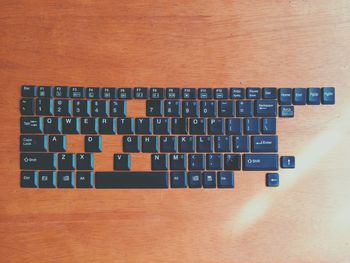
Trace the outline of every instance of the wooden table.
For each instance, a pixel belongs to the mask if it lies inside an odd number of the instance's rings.
[[[330,1],[168,1],[10,1],[2,0],[0,4],[0,74],[1,92],[0,115],[1,124],[0,157],[0,262],[294,262],[350,262],[350,174],[349,170],[350,122],[350,2],[346,0]],[[295,119],[279,120],[280,154],[296,155],[297,168],[293,170],[281,170],[281,187],[274,189],[264,187],[264,173],[236,173],[236,188],[232,190],[65,190],[19,189],[19,86],[25,84],[101,86],[200,87],[264,86],[291,87],[336,86],[336,106],[311,106],[297,107]],[[111,153],[120,152],[120,136],[104,139],[105,152],[96,159],[97,168],[112,169]],[[69,151],[83,151],[81,136],[68,138]],[[149,156],[141,156],[135,162],[135,170],[149,167]],[[130,111],[135,115],[145,115],[142,104]]]

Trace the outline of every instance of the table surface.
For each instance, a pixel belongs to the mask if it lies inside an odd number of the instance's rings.
[[[346,0],[332,1],[173,1],[68,1],[4,1],[0,1],[0,81],[1,87],[0,118],[1,122],[0,137],[0,255],[3,262],[350,262],[350,180],[348,164],[350,139],[350,2]],[[264,187],[264,172],[236,173],[236,188],[232,190],[48,190],[19,188],[19,106],[20,84],[33,84],[41,85],[188,87],[276,86],[283,87],[336,86],[336,106],[311,106],[297,107],[295,119],[278,120],[278,129],[280,154],[296,155],[296,169],[280,171],[281,187],[272,189]],[[120,152],[120,136],[104,138],[104,152],[96,158],[97,168],[112,169],[111,153]],[[69,151],[83,151],[82,138],[72,136],[68,139]],[[149,156],[141,155],[135,161],[134,169],[149,169]],[[144,107],[142,103],[131,110],[134,115],[144,116]]]

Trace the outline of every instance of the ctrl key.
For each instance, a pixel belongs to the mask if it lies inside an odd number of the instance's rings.
[[[20,186],[23,188],[37,188],[38,186],[38,172],[34,171],[21,171],[21,173]]]

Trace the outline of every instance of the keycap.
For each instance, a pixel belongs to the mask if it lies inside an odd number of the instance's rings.
[[[251,148],[251,152],[278,152],[278,136],[253,136],[251,137],[252,141]]]
[[[80,119],[78,118],[62,118],[62,133],[65,134],[79,134],[80,132]]]
[[[224,157],[224,170],[241,170],[241,155],[239,154],[225,154]]]
[[[164,95],[165,93],[163,88],[151,88],[150,91],[150,98],[153,99],[164,99]]]
[[[134,132],[134,119],[132,118],[118,118],[117,121],[117,133],[120,134],[133,134]]]
[[[128,154],[114,154],[114,170],[130,170],[131,168],[131,156]]]
[[[40,172],[39,173],[39,188],[56,188],[56,181],[57,175],[56,177],[56,172],[46,171],[42,171]]]
[[[160,152],[176,152],[177,150],[177,137],[173,136],[161,136],[160,139]]]
[[[319,105],[321,101],[321,92],[320,88],[308,88],[307,91],[307,104],[312,105]]]
[[[36,101],[36,114],[39,115],[53,115],[53,102],[51,99],[45,98],[37,98]]]
[[[82,117],[89,117],[91,113],[91,101],[89,100],[74,100],[73,103],[73,116]]]
[[[278,98],[280,106],[281,105],[291,105],[292,103],[292,89],[290,88],[280,88],[278,91],[279,98]]]
[[[77,172],[76,173],[76,187],[79,188],[93,188],[94,180],[94,176],[93,172],[83,172],[79,171]]]
[[[153,116],[151,117],[161,116],[159,117],[163,116],[163,101],[161,100],[147,100],[146,103],[146,116]]]
[[[322,93],[322,104],[335,104],[335,89],[332,87],[325,87],[321,89]]]
[[[80,121],[80,129],[82,134],[97,134],[98,132],[98,119],[96,118],[81,118]]]
[[[52,90],[50,86],[41,86],[37,87],[37,96],[40,98],[51,98],[52,96]]]
[[[69,91],[70,98],[85,98],[85,89],[82,87],[71,87]]]
[[[276,117],[277,115],[277,101],[275,100],[256,100],[255,103],[255,116],[260,117]]]
[[[218,172],[218,187],[221,188],[234,188],[234,172],[230,172],[224,171],[226,172]]]
[[[57,158],[58,160],[58,169],[61,170],[74,170],[76,166],[76,159],[75,154],[69,153],[60,153]]]
[[[204,155],[202,154],[189,154],[188,157],[188,169],[191,170],[204,170],[205,168],[205,162]]]
[[[224,134],[224,120],[221,118],[210,118],[212,119],[208,119],[208,134],[211,135],[219,135]]]
[[[49,117],[45,117],[43,123],[44,121],[44,133],[47,134],[60,134],[62,131],[62,125],[61,118]]]
[[[119,88],[117,92],[118,92],[118,98],[121,99],[132,99],[133,95],[132,97],[133,93],[132,95],[132,89],[130,88]]]
[[[228,89],[226,88],[215,88],[214,91],[214,98],[217,99],[227,99],[228,97]]]
[[[76,156],[76,169],[79,170],[93,170],[94,168],[94,157],[92,153],[77,153]]]
[[[23,170],[55,170],[57,166],[56,154],[50,153],[20,153],[20,169]]]
[[[103,100],[91,100],[91,116],[96,117],[108,117],[108,111],[107,113],[108,108],[107,105],[107,101]]]
[[[114,118],[99,118],[98,121],[99,133],[102,134],[116,134],[116,119]]]
[[[166,98],[169,99],[180,99],[180,89],[178,88],[166,88]]]
[[[27,85],[23,85],[21,89],[21,96],[24,97],[34,97],[38,94],[36,92],[37,90],[35,86]]]
[[[279,109],[279,117],[288,117],[286,118],[294,117],[294,106],[280,106]]]
[[[201,99],[212,99],[213,95],[212,94],[212,89],[210,88],[200,88],[198,91],[198,98]]]
[[[72,114],[72,101],[70,100],[66,100],[56,99],[54,102],[54,115],[57,116],[71,116]]]
[[[38,172],[34,171],[21,171],[20,184],[21,187],[26,188],[37,188],[38,186]]]
[[[235,113],[235,105],[234,101],[219,101],[218,104],[218,116],[221,117],[234,117]]]
[[[172,172],[170,173],[171,183],[171,188],[186,188],[187,186],[187,173],[185,172]]]
[[[136,134],[151,134],[152,132],[152,123],[150,118],[136,118],[135,121],[136,126],[135,131]]]
[[[213,143],[212,136],[198,136],[196,137],[197,143],[197,152],[213,152]]]
[[[180,117],[181,114],[180,101],[176,100],[165,100],[164,105],[164,115],[168,117]]]
[[[202,173],[203,183],[203,187],[206,188],[216,188],[216,173],[214,172],[204,172]]]
[[[134,88],[134,98],[137,99],[147,99],[148,97],[148,88],[142,87],[136,87],[138,88]]]
[[[237,109],[236,113],[237,115],[237,117],[252,117],[253,115],[253,101],[249,100],[244,100],[246,101],[237,101],[236,105]]]
[[[230,91],[230,98],[233,99],[244,99],[245,97],[245,95],[244,88],[231,88]]]
[[[247,88],[246,91],[246,98],[249,99],[260,99],[261,97],[261,88]]]
[[[152,154],[151,157],[151,169],[154,170],[168,170],[168,155],[166,154]]]
[[[216,136],[214,137],[215,145],[215,151],[218,152],[231,152],[232,148],[231,149],[232,143],[231,145],[231,140],[230,136]]]
[[[168,118],[153,118],[153,133],[156,134],[170,134],[170,122]]]
[[[280,161],[281,163],[281,168],[295,168],[295,157],[293,156],[282,156]]]
[[[266,176],[266,186],[271,187],[278,187],[279,185],[279,174],[277,173],[267,173]]]
[[[201,101],[200,104],[200,116],[203,117],[216,117],[217,107],[216,101]]]
[[[243,170],[248,171],[261,171],[278,170],[278,154],[243,154]]]
[[[140,147],[141,145],[139,136],[123,136],[123,152],[140,152]]]
[[[172,118],[171,121],[171,129],[173,134],[188,134],[188,119],[186,118]]]
[[[276,134],[276,118],[262,118],[262,123],[261,130],[262,134]]]
[[[249,136],[233,136],[233,151],[236,152],[249,152],[249,144],[250,146],[249,140]]]
[[[20,151],[25,152],[46,152],[48,149],[48,140],[47,136],[43,135],[21,135],[20,138]]]
[[[109,102],[109,113],[110,117],[118,117],[125,118],[127,115],[127,101],[121,100],[112,100],[110,101]]]
[[[74,172],[64,171],[59,171],[57,174],[57,187],[60,188],[73,188],[75,187],[75,183]]]
[[[190,188],[201,188],[202,186],[202,176],[201,172],[188,172],[188,184]]]
[[[34,100],[32,99],[21,99],[20,104],[20,110],[22,115],[34,115]]]
[[[207,154],[206,157],[206,169],[209,170],[222,170],[223,166],[223,158],[222,154]]]
[[[191,118],[189,119],[190,127],[190,134],[197,135],[202,135],[206,134],[206,119],[204,118]]]
[[[62,135],[53,135],[49,136],[49,151],[52,152],[65,152],[66,150],[66,136]]]
[[[293,91],[293,104],[296,105],[305,105],[306,103],[306,89],[302,88],[294,88]]]
[[[243,134],[243,119],[239,118],[230,118],[226,119],[226,134],[229,135],[239,135]]]
[[[256,134],[260,134],[260,128],[261,120],[257,118],[245,118],[244,121],[244,130],[245,134],[249,135]]]
[[[178,148],[179,152],[194,152],[195,150],[195,137],[193,136],[179,136],[178,139]]]
[[[88,89],[87,87],[85,91],[86,95],[86,98],[93,99],[99,99],[100,97],[100,89],[95,87],[88,87]]]
[[[173,170],[186,170],[186,154],[170,154],[170,169]]]
[[[156,136],[142,136],[142,152],[147,153],[155,153],[159,151],[158,146],[158,137]]]
[[[117,89],[115,88],[102,88],[101,91],[101,98],[106,99],[116,99],[117,97]]]
[[[185,99],[196,99],[196,89],[194,88],[183,88],[182,91],[182,98]]]
[[[198,108],[198,102],[196,101],[183,101],[182,104],[182,117],[198,117],[199,115]]]
[[[95,187],[98,188],[168,188],[168,172],[95,172]]]
[[[102,137],[100,136],[85,136],[84,140],[84,144],[85,152],[102,152]]]
[[[267,87],[262,89],[262,98],[265,99],[276,99],[277,97],[277,88],[271,88]]]

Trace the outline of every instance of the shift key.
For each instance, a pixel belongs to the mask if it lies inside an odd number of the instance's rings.
[[[57,167],[57,161],[56,154],[52,153],[21,153],[20,156],[20,168],[23,170],[55,170]]]
[[[274,171],[278,170],[278,154],[244,154],[243,157],[243,170],[250,171]]]

